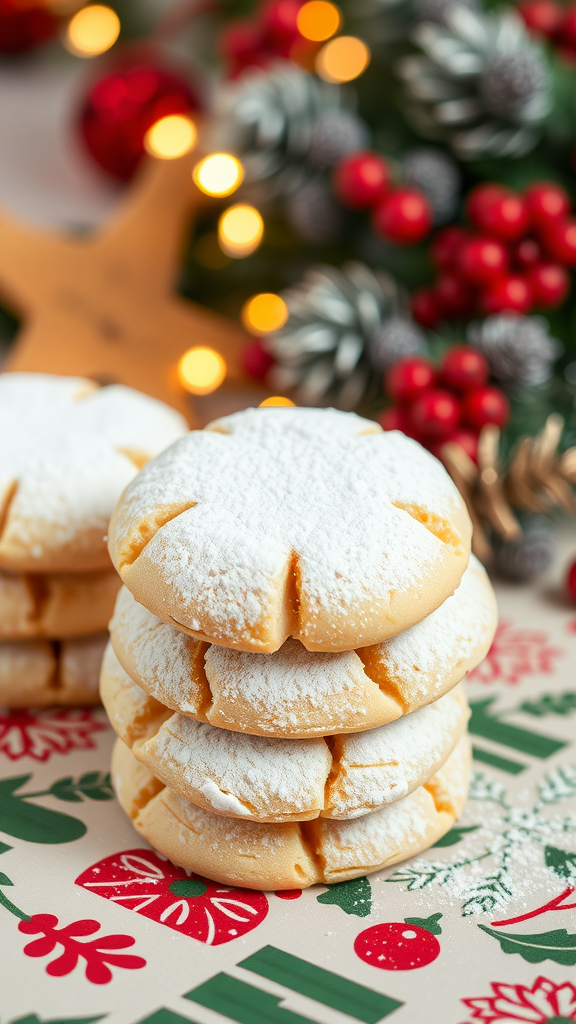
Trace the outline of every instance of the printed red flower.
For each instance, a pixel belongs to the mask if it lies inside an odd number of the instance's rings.
[[[512,685],[521,681],[524,676],[540,674],[552,674],[555,668],[554,659],[561,657],[564,653],[561,649],[551,646],[548,641],[548,635],[541,631],[514,627],[510,621],[502,620],[499,625],[491,648],[485,660],[467,676],[470,682],[493,683],[497,681]]]
[[[103,859],[83,872],[76,880],[76,884],[142,915],[209,945],[217,945],[229,942],[251,931],[263,921],[268,912],[268,900],[264,894],[246,889],[233,889],[222,886],[196,875],[188,875],[153,851],[134,848]]]
[[[502,983],[491,983],[493,995],[489,996],[462,1000],[465,1005],[472,1011],[471,1018],[475,1021],[482,1021],[486,1024],[545,1024],[553,1021],[557,1024],[576,1022],[576,988],[569,982],[557,984],[541,976],[537,978],[532,987]]]
[[[74,750],[94,749],[95,745],[92,734],[106,729],[107,725],[96,718],[93,710],[69,708],[71,709],[49,709],[36,711],[20,710],[0,710],[0,752],[13,762],[25,757],[45,763],[54,754],[67,754]]]
[[[46,973],[54,977],[61,977],[70,973],[75,969],[80,959],[84,959],[86,963],[85,972],[87,980],[94,984],[106,984],[113,978],[108,964],[126,969],[138,969],[146,966],[146,960],[139,956],[129,954],[112,952],[112,950],[124,949],[134,945],[135,939],[129,935],[119,934],[104,936],[87,941],[79,941],[78,937],[91,935],[100,930],[101,925],[95,920],[80,920],[61,928],[57,928],[58,918],[50,914],[37,914],[26,920],[20,920],[18,929],[25,934],[43,936],[27,944],[23,950],[26,955],[32,957],[40,957],[50,955],[58,945],[63,947],[63,952],[46,966]]]

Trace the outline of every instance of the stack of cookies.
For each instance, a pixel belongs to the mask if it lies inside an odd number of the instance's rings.
[[[494,594],[483,568],[470,554],[471,526],[462,499],[440,463],[411,439],[353,415],[329,410],[270,408],[239,413],[183,438],[142,470],[125,492],[110,524],[110,555],[124,583],[117,600],[101,680],[101,695],[119,740],[113,758],[113,778],[120,803],[145,839],[177,865],[225,884],[267,889],[287,889],[346,880],[394,863],[427,848],[452,826],[466,800],[470,761],[466,700],[459,681],[486,655],[497,623]]]
[[[161,403],[119,385],[100,389],[94,383],[81,379],[29,374],[4,374],[0,376],[0,634],[0,706],[23,707],[97,702],[100,665],[119,582],[108,556],[105,536],[110,515],[121,493],[145,462],[187,431],[183,418]]]

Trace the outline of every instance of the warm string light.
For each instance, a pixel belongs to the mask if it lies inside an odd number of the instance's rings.
[[[218,221],[218,235],[219,243],[223,251],[230,256],[240,258],[250,255],[259,245],[262,239],[264,227],[263,220],[260,214],[254,207],[243,204],[237,204],[225,210]]]
[[[260,403],[260,408],[271,407],[295,407],[295,403],[283,396],[272,396]]]
[[[370,52],[366,44],[356,37],[348,36],[341,36],[327,42],[318,53],[315,64],[315,68],[319,76],[326,81],[334,83],[341,83],[351,81],[363,73],[370,61]]]
[[[64,41],[67,48],[74,55],[87,58],[102,54],[113,46],[120,34],[120,21],[114,10],[104,5],[95,4],[84,7],[73,16],[68,24]]]
[[[163,117],[154,124],[147,132],[144,140],[145,148],[150,155],[163,159],[175,159],[184,155],[192,150],[196,144],[197,134],[195,125],[186,115],[176,114]]]
[[[198,188],[206,194],[215,197],[224,197],[229,195],[237,189],[243,180],[244,173],[242,165],[238,159],[229,153],[220,152],[208,155],[195,166],[193,173],[193,179]]]
[[[289,312],[286,303],[279,295],[272,293],[261,293],[254,296],[245,303],[241,312],[241,318],[244,325],[252,334],[263,335],[278,330],[283,327],[288,318]]]
[[[225,378],[227,370],[225,361],[221,355],[213,349],[208,347],[197,346],[187,351],[179,361],[177,370],[180,383],[188,392],[198,395],[205,395],[211,393],[219,387]]]
[[[327,0],[310,0],[300,8],[297,18],[297,26],[301,35],[310,41],[321,42],[331,38],[339,29],[341,21],[340,13],[337,7]]]

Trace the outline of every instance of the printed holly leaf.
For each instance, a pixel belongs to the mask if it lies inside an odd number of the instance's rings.
[[[552,714],[564,716],[576,710],[576,692],[570,691],[557,694],[547,694],[534,701],[525,701],[519,706],[518,710],[534,716],[540,717]]]
[[[436,913],[426,918],[412,917],[404,919],[406,924],[413,925],[422,928],[434,935],[438,935],[442,933],[442,930],[439,921],[442,916],[442,913]]]
[[[73,841],[83,836],[87,830],[85,823],[68,815],[29,803],[26,794],[17,794],[16,791],[26,784],[31,778],[30,774],[0,780],[0,828],[2,832],[29,842],[45,844],[56,844]]]
[[[432,848],[437,847],[449,847],[455,845],[460,842],[465,834],[475,831],[481,826],[477,825],[467,826],[457,826],[451,829],[434,844]]]
[[[45,1020],[39,1017],[35,1012],[9,1022],[9,1024],[92,1024],[103,1019],[107,1014],[88,1017],[76,1018],[61,1018]]]
[[[70,776],[57,780],[53,783],[48,792],[58,799],[70,802],[81,802],[85,799],[100,801],[113,799],[114,795],[111,785],[110,774],[103,772],[89,772],[82,774],[77,780]]]
[[[576,853],[567,851],[551,846],[545,846],[545,864],[561,877],[568,880],[573,883],[576,883]]]
[[[576,767],[572,765],[562,765],[548,773],[538,787],[540,799],[543,804],[553,804],[576,796]]]
[[[13,883],[8,876],[4,873],[0,872],[0,886],[11,886],[14,884]]]
[[[550,960],[566,966],[576,964],[576,934],[569,934],[565,928],[542,933],[524,935],[512,934],[504,934],[493,930],[479,923],[478,928],[499,941],[503,952],[509,954],[518,954],[526,961],[530,963],[539,963],[545,960]]]
[[[8,851],[13,848],[11,846],[0,841],[0,855]]]
[[[371,886],[366,876],[339,883],[330,885],[325,893],[317,896],[317,902],[323,904],[332,904],[337,905],[347,914],[362,917],[369,916],[371,909]]]

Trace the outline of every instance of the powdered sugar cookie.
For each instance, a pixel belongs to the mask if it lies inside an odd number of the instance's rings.
[[[440,605],[458,585],[469,559],[471,526],[462,498],[441,464],[415,442],[398,432],[384,433],[376,423],[333,410],[268,408],[245,410],[188,435],[143,469],[122,497],[110,525],[110,554],[125,584],[139,602],[167,622],[183,628],[197,638],[228,647],[268,653],[278,650],[289,635],[299,639],[309,651],[344,651],[380,642],[422,619]]]
[[[57,705],[98,704],[100,700],[98,686],[102,657],[107,641],[106,632],[65,640],[60,643],[43,640],[0,642],[0,706],[23,708]]]
[[[469,712],[462,688],[457,687],[434,704],[373,730],[336,737],[309,739],[272,739],[229,732],[170,711],[147,694],[126,675],[109,646],[103,662],[101,697],[113,728],[138,759],[168,787],[195,804],[215,813],[262,822],[302,821],[320,817],[346,819],[360,816],[402,798],[427,781],[445,762],[465,730]]]
[[[105,539],[109,518],[121,492],[144,463],[186,432],[187,426],[180,415],[162,403],[123,386],[101,388],[88,380],[36,374],[7,373],[0,376],[0,437],[4,438],[0,451],[0,567],[25,572],[77,571],[108,566]]]
[[[82,635],[105,630],[112,614],[120,583],[117,573],[111,568],[85,573],[24,574],[0,571],[0,638],[12,640],[37,637],[63,638],[76,635]]]
[[[362,817],[348,821],[335,821],[322,818],[314,821],[264,824],[227,818],[199,808],[167,788],[139,762],[121,741],[117,741],[112,760],[112,778],[119,802],[141,835],[164,856],[177,865],[223,884],[269,890],[300,888],[321,882],[327,884],[343,881],[382,869],[421,852],[432,845],[449,830],[463,809],[467,794],[471,761],[469,739],[465,736],[433,779],[404,798]]]
[[[424,620],[380,645],[346,653],[309,653],[300,642],[289,638],[277,653],[264,655],[211,646],[163,622],[136,602],[126,587],[120,592],[110,626],[112,643],[118,659],[130,677],[157,700],[173,710],[219,727],[253,735],[299,738],[351,732],[375,728],[440,698],[484,658],[494,637],[497,613],[494,593],[485,571],[473,555],[456,592]]]

